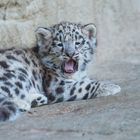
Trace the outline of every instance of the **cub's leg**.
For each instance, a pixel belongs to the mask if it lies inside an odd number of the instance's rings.
[[[77,99],[88,99],[97,97],[104,96],[113,95],[119,92],[120,92],[121,88],[117,85],[112,83],[103,81],[99,81],[87,80],[85,84],[83,80],[83,85],[81,82],[81,87],[79,82],[79,89],[77,85],[76,89],[75,96],[77,96]]]
[[[70,101],[82,99],[87,99],[103,96],[113,95],[121,91],[121,89],[118,85],[108,82],[102,81],[86,80],[85,81],[77,82],[74,84],[73,85],[71,89],[70,90],[69,94],[70,96],[65,100]]]
[[[66,85],[63,87],[61,87],[61,92],[63,88],[64,89],[65,89],[63,93],[60,93],[62,94],[56,92],[55,95],[51,94],[49,96],[50,101],[52,99],[51,103],[55,103],[64,101],[68,101],[81,100],[93,98],[103,96],[113,95],[119,92],[120,92],[121,88],[118,85],[111,83],[103,81],[96,81],[88,79],[85,79],[85,80],[78,82],[71,83],[71,85]]]
[[[48,98],[42,94],[30,94],[29,100],[30,98],[31,102],[30,100],[31,104],[31,107],[35,107],[44,105],[48,104]]]

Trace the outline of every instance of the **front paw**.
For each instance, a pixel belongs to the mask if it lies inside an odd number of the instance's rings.
[[[98,97],[103,96],[114,95],[120,92],[121,90],[120,86],[113,83],[107,82],[108,81],[103,81],[101,82],[100,83],[100,87],[98,91],[100,93],[96,96]]]

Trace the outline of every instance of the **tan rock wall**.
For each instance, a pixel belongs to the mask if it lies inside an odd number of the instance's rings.
[[[98,33],[98,48],[96,56],[96,63],[97,61],[96,69],[94,69],[94,72],[102,70],[102,66],[107,66],[113,63],[117,64],[121,61],[139,64],[139,61],[137,57],[140,53],[140,8],[140,0],[51,0],[0,0],[0,47],[4,47],[3,48],[12,46],[23,47],[32,47],[35,43],[35,37],[34,33],[35,29],[39,26],[47,26],[58,22],[67,20],[68,21],[80,22],[84,23],[93,22],[97,25]],[[90,68],[90,73],[93,73],[93,64]]]

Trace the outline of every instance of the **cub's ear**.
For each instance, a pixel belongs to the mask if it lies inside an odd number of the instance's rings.
[[[97,31],[96,26],[92,23],[88,24],[87,24],[82,27],[82,32],[87,35],[90,41],[90,43],[93,48],[96,47],[97,43],[96,37]]]
[[[50,43],[50,39],[52,35],[51,30],[48,28],[38,27],[40,28],[37,28],[36,32],[35,30],[37,40],[37,44],[40,46],[44,46],[45,44],[45,46],[48,45],[49,41]]]
[[[96,34],[97,30],[96,32],[96,26],[92,23],[91,23],[84,25],[82,28],[82,32],[88,36],[90,38],[88,39],[96,38]]]

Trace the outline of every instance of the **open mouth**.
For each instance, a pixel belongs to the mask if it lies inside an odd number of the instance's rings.
[[[66,61],[65,61],[62,66],[63,73],[64,72],[68,74],[72,74],[76,72],[78,68],[78,64],[75,60],[71,59],[70,59]]]

